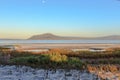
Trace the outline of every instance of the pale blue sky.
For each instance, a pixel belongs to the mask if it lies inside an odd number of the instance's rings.
[[[116,0],[0,0],[0,38],[22,38],[24,39],[29,37],[32,35],[47,33],[51,33],[59,35],[68,36],[82,36],[89,37],[93,36],[93,37],[97,36],[114,35],[120,35],[120,1]]]

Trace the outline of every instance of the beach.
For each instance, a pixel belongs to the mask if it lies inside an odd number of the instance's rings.
[[[55,44],[51,43],[53,44],[46,44],[42,43],[44,44],[16,44],[18,45],[17,48],[18,49],[46,49],[59,48],[66,49],[64,48],[69,49],[81,49],[94,48],[105,48],[103,49],[112,48],[120,48],[120,44],[64,44],[66,43],[62,44],[53,43]]]

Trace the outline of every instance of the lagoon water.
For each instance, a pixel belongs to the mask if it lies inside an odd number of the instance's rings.
[[[67,43],[71,44],[74,43],[87,44],[120,44],[120,40],[0,40],[0,44],[41,44],[43,43],[48,44],[52,44],[52,43],[56,44],[54,43],[59,44],[60,44],[64,43],[62,44]]]

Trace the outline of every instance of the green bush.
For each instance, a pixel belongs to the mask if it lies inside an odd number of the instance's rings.
[[[29,63],[34,64],[38,62],[38,58],[33,56],[29,57],[27,59],[28,64]]]
[[[27,59],[29,58],[26,57],[18,57],[20,58],[15,58],[10,60],[10,63],[27,63]]]
[[[59,53],[53,53],[51,54],[47,54],[36,56],[21,57],[14,58],[10,60],[10,64],[11,63],[22,65],[22,64],[29,65],[34,66],[32,65],[45,68],[81,68],[82,67],[82,63],[79,58],[73,58],[75,57],[69,58],[67,56],[58,54]]]
[[[73,57],[68,59],[68,64],[72,66],[73,67],[79,67],[77,68],[82,67],[82,63],[83,64],[80,60],[81,59]]]

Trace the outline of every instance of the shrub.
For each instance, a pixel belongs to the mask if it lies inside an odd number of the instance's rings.
[[[38,62],[38,58],[33,56],[31,56],[27,58],[27,62],[33,64],[34,64]]]
[[[23,57],[18,57],[20,58],[15,58],[10,60],[10,63],[27,63],[27,59],[29,58]]]
[[[67,61],[67,56],[59,54],[60,53],[50,53],[52,54],[48,54],[50,58],[51,61],[58,62],[62,62]]]
[[[21,57],[14,58],[10,60],[10,63],[13,63],[21,65],[23,64],[26,65],[30,65],[35,67],[36,66],[44,68],[81,68],[82,67],[82,63],[79,58],[73,58],[75,57],[69,58],[67,56],[59,54],[60,53],[50,53],[52,54],[47,54],[36,56]]]
[[[80,60],[81,59],[73,57],[68,59],[68,64],[72,66],[73,67],[79,67],[77,68],[82,67],[82,63],[83,64]]]

